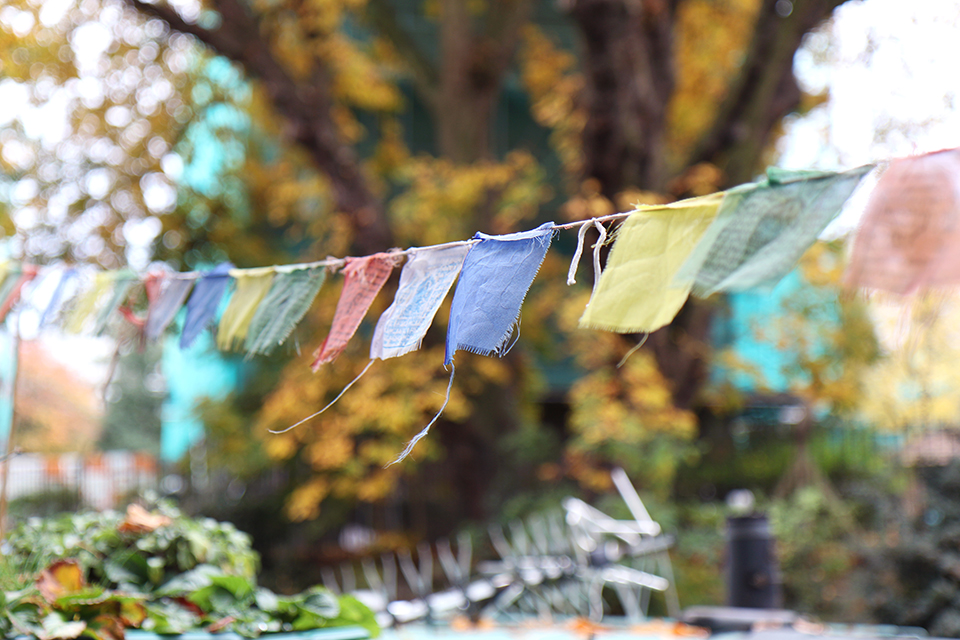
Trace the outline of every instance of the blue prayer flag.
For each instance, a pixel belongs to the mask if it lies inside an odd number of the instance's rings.
[[[149,308],[145,326],[145,336],[150,340],[155,340],[159,338],[174,319],[186,300],[194,283],[192,279],[176,274],[166,276],[166,281],[158,298]]]
[[[180,347],[184,349],[192,345],[197,336],[214,320],[221,300],[226,290],[230,280],[229,273],[235,266],[226,261],[203,275],[196,284],[188,302],[185,321],[181,336]]]
[[[554,232],[554,223],[548,222],[533,230],[498,236],[477,233],[473,238],[480,241],[472,246],[465,259],[452,302],[446,342],[445,366],[451,364],[456,350],[462,349],[482,355],[503,355],[514,327],[519,319],[522,302],[544,259]]]

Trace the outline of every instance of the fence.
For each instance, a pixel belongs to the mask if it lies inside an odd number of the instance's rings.
[[[156,459],[148,454],[126,451],[112,451],[92,454],[65,453],[57,455],[25,454],[17,455],[0,465],[9,464],[7,495],[9,500],[36,494],[67,490],[77,492],[77,505],[101,510],[116,507],[125,497],[138,492],[157,488],[158,466]]]

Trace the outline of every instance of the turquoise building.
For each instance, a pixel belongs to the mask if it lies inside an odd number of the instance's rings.
[[[243,378],[243,363],[236,357],[225,356],[218,351],[211,333],[205,330],[189,349],[182,350],[179,345],[179,333],[166,335],[161,365],[167,388],[167,396],[162,407],[161,461],[165,463],[172,463],[181,459],[204,435],[204,426],[196,412],[197,403],[205,399],[220,400],[239,387]]]

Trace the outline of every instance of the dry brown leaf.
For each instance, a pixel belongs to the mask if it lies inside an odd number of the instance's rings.
[[[151,513],[138,504],[132,504],[128,506],[125,520],[118,526],[118,530],[122,533],[148,533],[153,531],[160,527],[168,525],[172,522],[169,517],[158,513]]]
[[[50,565],[40,573],[36,580],[36,585],[45,601],[51,603],[64,595],[80,591],[85,585],[82,570],[77,562],[73,560],[58,560]]]

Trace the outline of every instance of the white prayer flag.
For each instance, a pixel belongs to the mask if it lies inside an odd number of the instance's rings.
[[[460,271],[470,245],[464,244],[437,249],[414,250],[402,269],[398,290],[392,304],[381,316],[376,327],[371,345],[370,357],[385,359],[399,356],[417,350],[437,311]]]

